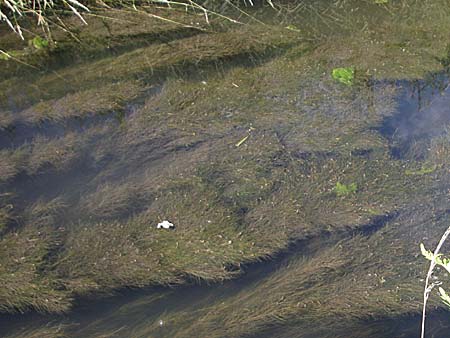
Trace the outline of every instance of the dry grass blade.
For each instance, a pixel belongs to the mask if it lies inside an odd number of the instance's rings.
[[[36,17],[38,26],[46,28],[48,27],[47,17],[53,15],[55,10],[67,7],[84,23],[86,24],[86,22],[79,11],[80,9],[89,13],[89,8],[83,4],[76,0],[63,0],[56,3],[52,1],[42,0],[28,0],[24,1],[20,0],[2,0],[0,3],[0,22],[4,21],[9,27],[23,39],[24,39],[21,26],[18,22],[18,18],[27,16]]]
[[[43,27],[48,31],[49,26],[52,22],[51,17],[56,15],[57,21],[61,20],[56,12],[67,8],[85,24],[87,24],[84,15],[91,12],[90,8],[81,1],[75,0],[62,0],[57,2],[44,0],[28,0],[24,1],[18,0],[2,0],[0,3],[0,22],[4,21],[9,27],[23,39],[22,27],[18,21],[18,18],[28,16],[37,18],[37,25]],[[193,0],[183,1],[171,1],[157,0],[155,1],[148,1],[146,6],[144,3],[137,6],[135,2],[130,2],[126,1],[120,4],[122,10],[131,10],[145,13],[150,17],[172,23],[176,22],[164,16],[153,14],[145,9],[159,5],[165,6],[168,9],[177,8],[181,8],[187,11],[201,11],[206,21],[209,25],[210,17],[215,17],[235,23],[242,23],[230,17],[222,14],[218,11],[212,10]],[[241,10],[230,1],[226,3],[247,16],[250,16]],[[99,2],[103,7],[112,9],[107,3]],[[183,26],[190,27],[189,25],[183,24]]]

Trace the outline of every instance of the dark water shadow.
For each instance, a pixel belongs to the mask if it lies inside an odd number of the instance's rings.
[[[4,130],[0,129],[0,149],[11,148],[17,148],[25,144],[31,143],[36,136],[42,136],[50,139],[55,138],[62,137],[69,132],[83,133],[88,129],[108,123],[115,122],[117,126],[130,116],[137,109],[146,103],[144,102],[157,94],[161,93],[163,86],[161,83],[155,83],[135,98],[127,103],[123,110],[106,111],[99,114],[88,113],[81,117],[69,117],[61,121],[57,120],[46,119],[40,122],[34,123],[26,123],[19,119],[12,125]],[[65,108],[61,107],[62,111]],[[18,115],[20,112],[16,112]]]

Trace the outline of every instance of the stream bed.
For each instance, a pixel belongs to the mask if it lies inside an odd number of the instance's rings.
[[[240,24],[212,14],[208,23],[199,12],[152,6],[137,11],[101,10],[86,18],[88,25],[81,25],[77,18],[64,19],[74,34],[54,31],[55,44],[44,50],[35,50],[8,31],[1,31],[0,45],[22,61],[0,60],[0,337],[257,337],[374,338],[419,336],[421,307],[427,260],[420,255],[420,243],[432,250],[450,222],[450,107],[449,70],[450,2],[446,0],[382,2],[353,0],[337,1],[282,1],[273,8],[265,3],[250,7],[220,9]],[[427,337],[446,338],[450,327],[450,313],[433,290],[428,308]],[[447,288],[448,274],[439,269],[432,278]],[[166,219],[174,224],[175,230],[158,229],[156,225]]]

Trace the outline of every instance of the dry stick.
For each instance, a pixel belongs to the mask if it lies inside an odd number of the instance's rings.
[[[439,253],[442,246],[450,234],[450,225],[442,236],[434,252],[425,281],[425,286],[423,296],[422,322],[421,331],[421,338],[425,338],[425,328],[426,306],[427,302],[430,293],[436,284],[432,283],[430,286],[429,284],[432,274],[436,265],[436,258]]]

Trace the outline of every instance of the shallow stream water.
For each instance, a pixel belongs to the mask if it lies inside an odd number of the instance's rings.
[[[2,85],[0,132],[1,212],[8,212],[6,231],[0,227],[4,261],[0,262],[0,277],[9,293],[0,294],[2,314],[0,318],[0,337],[343,337],[350,338],[419,337],[420,309],[426,262],[420,255],[419,242],[432,249],[449,222],[450,102],[447,37],[450,32],[450,7],[447,1],[437,0],[421,4],[406,1],[384,4],[362,1],[285,2],[277,12],[268,6],[250,11],[250,31],[225,24],[216,33],[189,31],[170,41],[137,43],[150,32],[122,31],[106,24],[110,40],[106,49],[92,57],[90,49],[75,64],[54,62],[45,70],[6,77]],[[427,324],[427,337],[446,338],[450,329],[450,313],[433,293]],[[332,78],[333,68],[353,66],[356,70],[351,86]],[[157,231],[155,224],[167,218],[177,225],[174,231]],[[444,284],[449,279],[441,270],[435,277]],[[125,46],[109,48],[118,41]]]
[[[279,270],[287,268],[292,261],[305,260],[327,246],[332,246],[346,238],[362,233],[368,235],[384,225],[388,219],[381,219],[353,233],[344,233],[334,236],[326,235],[292,244],[286,251],[269,260],[243,266],[242,275],[234,280],[209,284],[202,282],[191,281],[191,285],[172,287],[157,287],[141,290],[129,290],[119,291],[117,295],[98,300],[87,298],[79,300],[72,311],[65,315],[41,315],[36,313],[20,315],[7,315],[0,321],[0,336],[26,336],[43,327],[61,327],[71,337],[171,337],[177,324],[165,319],[174,313],[190,313],[192,317],[196,317],[195,313],[214,304],[243,293],[250,292],[253,288]],[[412,82],[404,81],[396,83],[399,89],[397,111],[380,125],[379,131],[394,144],[391,150],[394,157],[406,156],[412,144],[420,140],[432,138],[444,133],[450,121],[450,94],[447,74],[439,73],[433,82],[416,81]],[[361,323],[359,330],[375,332],[369,337],[399,337],[410,338],[419,336],[420,315],[407,315],[402,317],[372,320]],[[428,321],[430,328],[429,337],[446,338],[450,328],[450,316],[446,311],[430,314]],[[283,326],[260,333],[254,337],[319,337],[315,335],[303,334],[301,332],[293,333],[289,323],[286,323],[287,329]],[[340,338],[350,333],[338,332]],[[328,332],[324,332],[324,337],[333,336]]]

